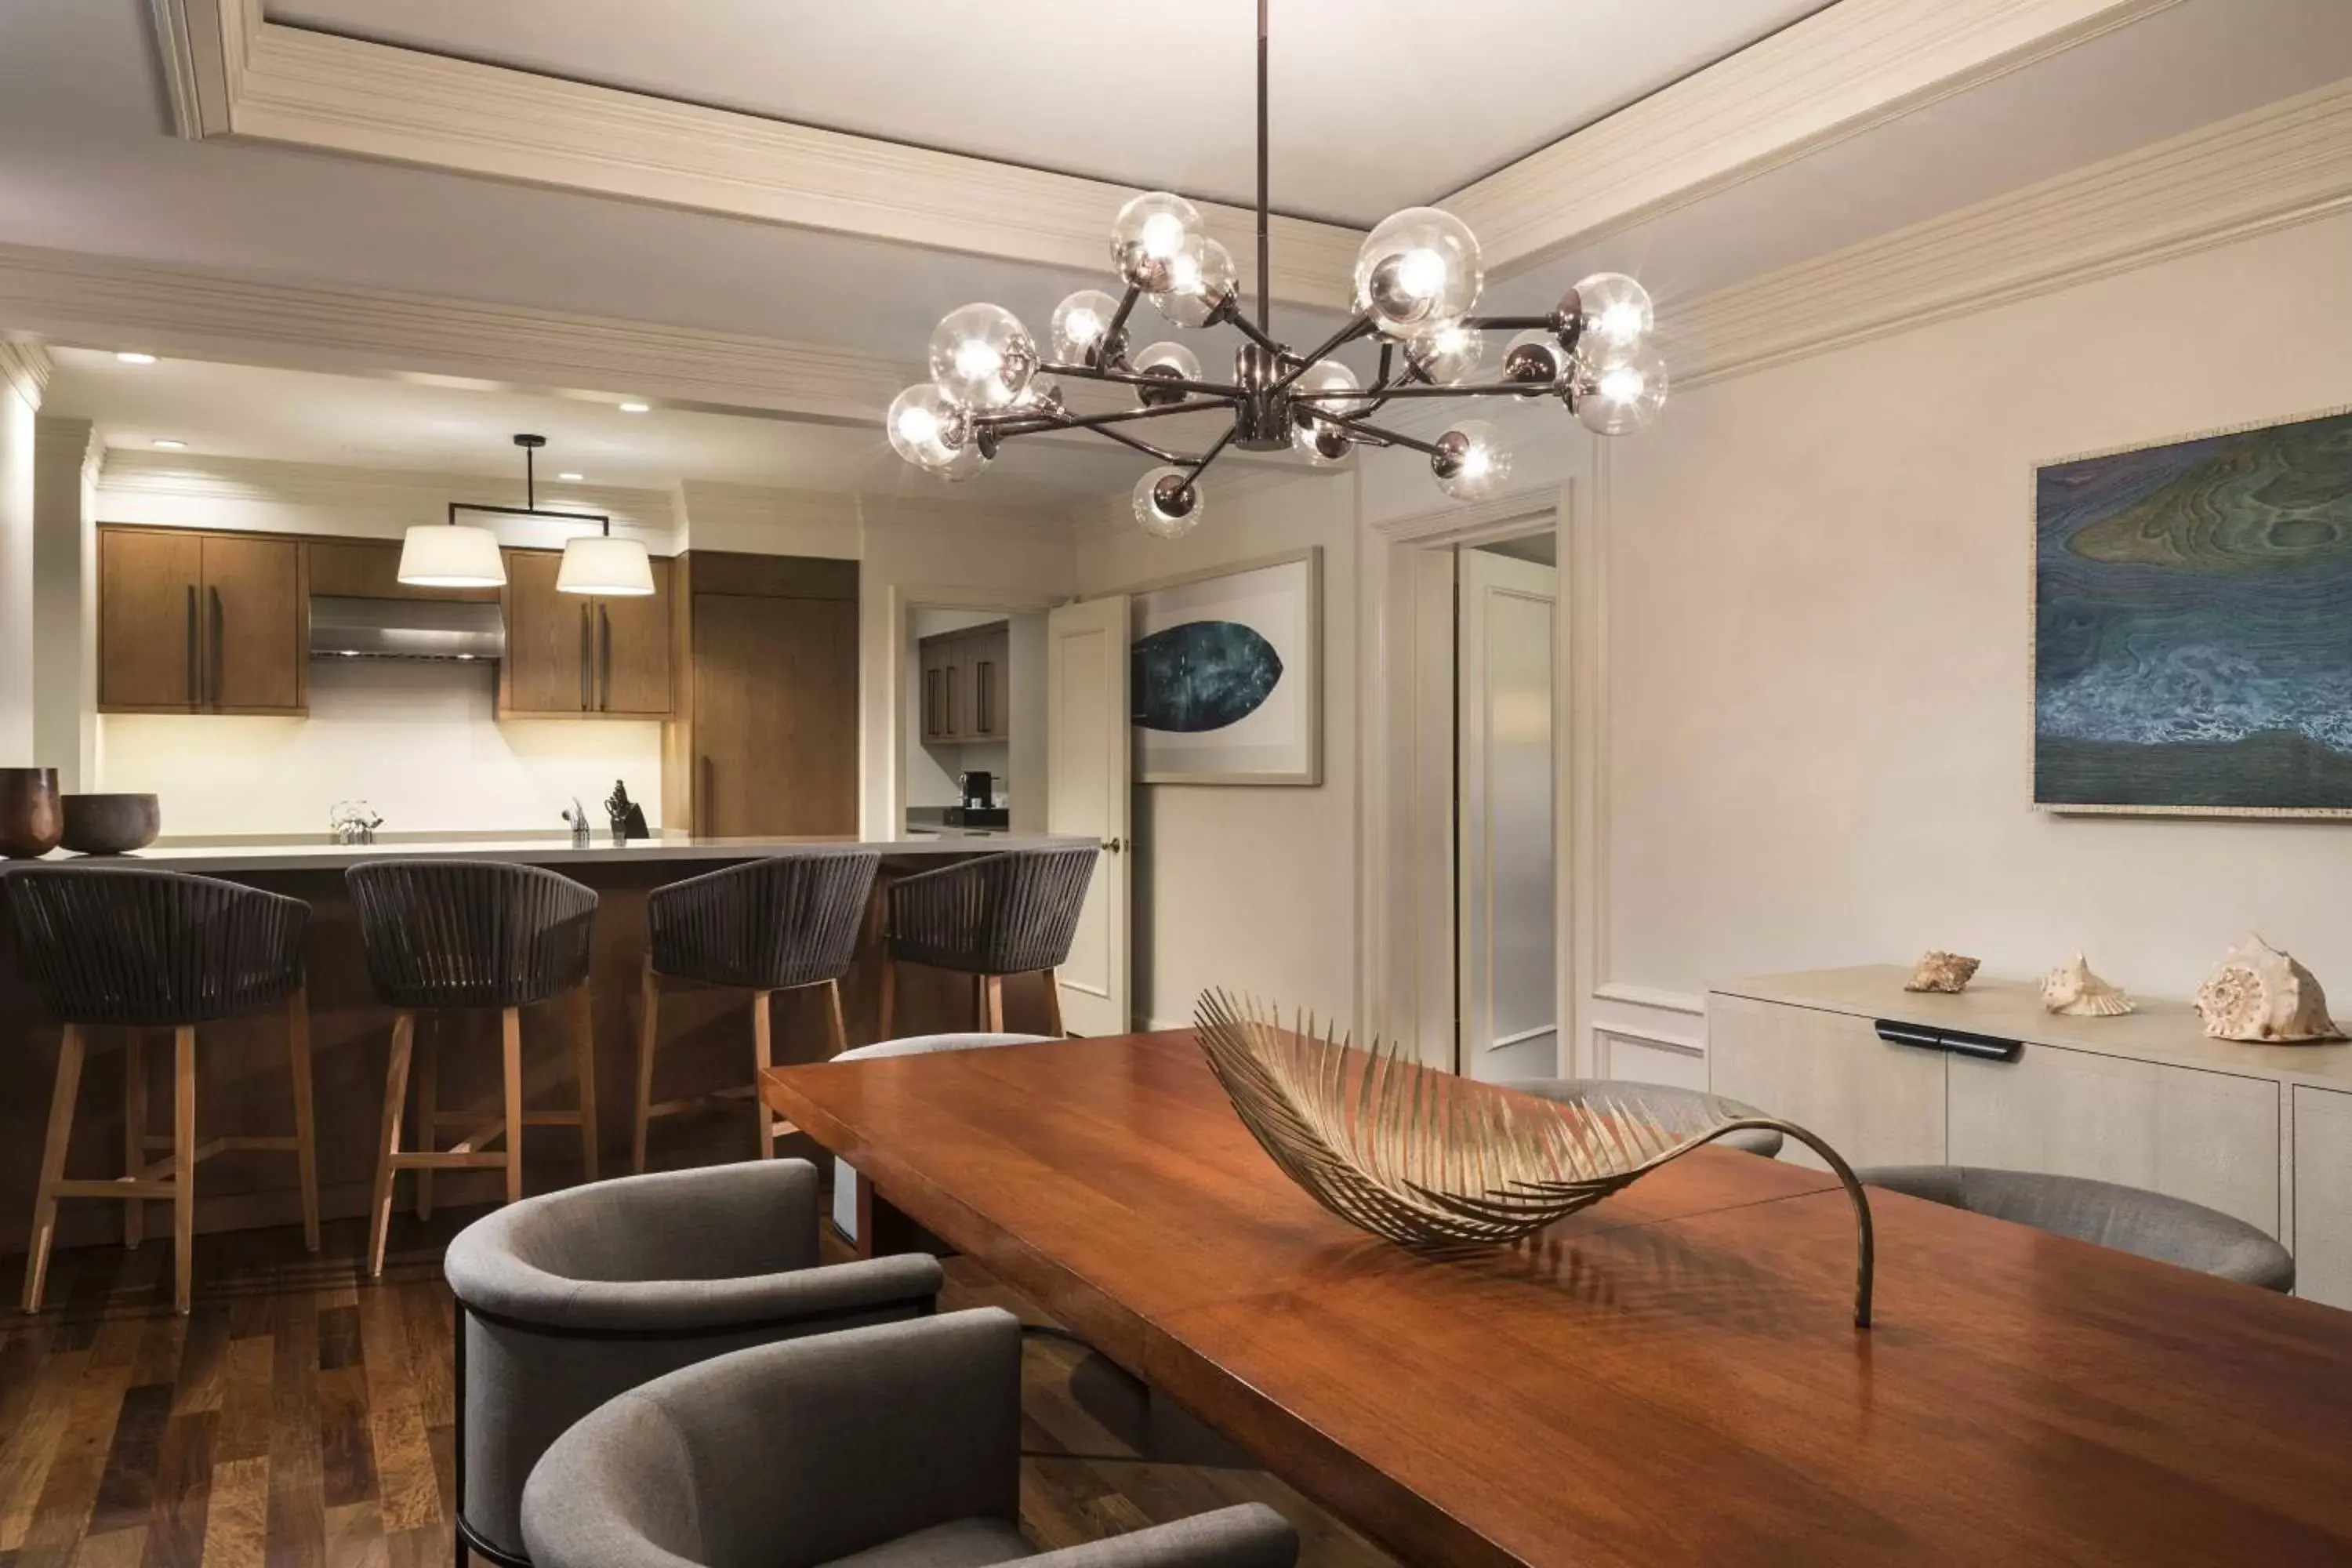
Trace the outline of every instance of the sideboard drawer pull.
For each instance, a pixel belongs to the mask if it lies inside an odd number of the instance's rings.
[[[1940,1029],[1880,1018],[1874,1021],[1875,1034],[1888,1043],[1944,1051],[1990,1060],[2014,1062],[2022,1052],[2021,1041],[1965,1031]]]

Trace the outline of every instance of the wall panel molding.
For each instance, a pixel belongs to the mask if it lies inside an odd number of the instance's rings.
[[[1481,236],[1490,272],[1505,276],[1660,215],[2179,3],[2175,0],[1842,0],[1454,194],[1444,203]]]

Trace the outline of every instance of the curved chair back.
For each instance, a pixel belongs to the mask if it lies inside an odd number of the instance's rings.
[[[840,977],[850,966],[880,858],[878,850],[800,850],[733,866],[659,888],[647,898],[651,951],[656,972],[717,984],[761,990],[790,989]]]
[[[1056,968],[1066,960],[1099,851],[1092,844],[998,854],[900,879],[889,889],[889,940],[894,956],[928,966],[982,974],[1013,974]]]
[[[1736,1117],[1759,1116],[1764,1113],[1738,1101],[1685,1088],[1629,1080],[1559,1079],[1540,1079],[1502,1081],[1496,1087],[1564,1103],[1602,1106],[1612,1103],[1633,1105],[1653,1110],[1669,1127],[1694,1115]],[[1778,1157],[1783,1146],[1783,1134],[1772,1129],[1748,1129],[1728,1133],[1716,1141],[1718,1146],[1737,1149],[1769,1158]]]
[[[2063,1175],[1958,1166],[1880,1167],[1857,1173],[1864,1184],[2283,1293],[2293,1290],[2294,1260],[2286,1248],[2262,1230],[2234,1216],[2179,1198],[2102,1181]]]
[[[52,1015],[61,1022],[89,1026],[180,1026],[255,1012],[284,1001],[302,981],[301,947],[311,909],[301,900],[214,879],[149,868],[69,864],[18,868],[4,878],[18,933],[21,964]]]
[[[597,895],[593,889],[548,869],[499,861],[416,858],[362,862],[346,871],[373,986],[383,1003],[397,1008],[506,1007],[530,1005],[575,987],[586,980]]]

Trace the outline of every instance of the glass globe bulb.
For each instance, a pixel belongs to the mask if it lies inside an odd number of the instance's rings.
[[[1009,407],[1013,412],[1039,415],[1057,413],[1064,407],[1063,393],[1059,384],[1048,377],[1039,376],[1034,378]]]
[[[1432,468],[1444,492],[1455,500],[1475,500],[1499,494],[1511,473],[1512,455],[1503,433],[1489,422],[1468,419],[1449,429],[1434,442],[1440,450],[1432,457]]]
[[[1171,466],[1155,468],[1141,476],[1134,489],[1132,505],[1137,523],[1147,532],[1164,539],[1174,539],[1191,531],[1200,521],[1203,506],[1198,486],[1187,470]]]
[[[1137,374],[1175,381],[1197,382],[1202,378],[1202,366],[1196,354],[1184,345],[1168,340],[1150,345],[1137,355],[1133,363]],[[1143,406],[1163,406],[1182,401],[1189,395],[1180,386],[1160,387],[1138,385],[1135,390]]]
[[[1528,390],[1521,395],[1533,396],[1560,384],[1570,368],[1570,356],[1549,329],[1534,327],[1514,336],[1506,346],[1502,374],[1505,380],[1526,386]]]
[[[1088,363],[1090,354],[1101,345],[1118,310],[1118,299],[1099,289],[1083,289],[1071,293],[1057,305],[1051,321],[1051,338],[1056,361],[1066,363]]]
[[[1150,295],[1151,302],[1171,324],[1188,329],[1204,326],[1234,295],[1237,274],[1232,256],[1220,242],[1203,237],[1190,245],[1171,261],[1169,287]]]
[[[1304,455],[1316,467],[1330,467],[1343,460],[1352,449],[1353,442],[1345,432],[1315,420],[1302,410],[1294,422],[1291,440],[1294,449]]]
[[[920,383],[904,389],[894,400],[886,416],[886,430],[893,448],[908,462],[935,472],[951,463],[961,450],[971,445],[967,437],[968,417],[963,409],[935,383]]]
[[[1603,272],[1583,279],[1560,303],[1562,317],[1573,316],[1581,325],[1576,340],[1578,354],[1594,368],[1605,368],[1636,351],[1653,330],[1655,319],[1650,295],[1637,280],[1622,273]]]
[[[1035,345],[1020,321],[1008,310],[992,304],[979,303],[963,306],[944,317],[931,336],[929,359],[933,376],[944,391],[969,408],[999,409],[1010,405],[1027,384],[1039,362]]]
[[[1148,293],[1157,293],[1171,287],[1174,262],[1202,235],[1202,218],[1191,202],[1171,193],[1157,192],[1136,196],[1123,206],[1114,222],[1109,247],[1114,268],[1125,282]]]
[[[1484,333],[1456,321],[1449,321],[1419,330],[1403,341],[1403,353],[1407,363],[1434,384],[1452,384],[1466,380],[1484,360]]]
[[[1644,345],[1612,365],[1591,372],[1582,379],[1576,400],[1576,416],[1584,426],[1604,436],[1626,435],[1643,428],[1653,422],[1666,401],[1669,376],[1664,361],[1654,348]]]
[[[1475,303],[1483,284],[1483,266],[1477,240],[1460,220],[1436,207],[1414,207],[1391,215],[1371,231],[1360,248],[1354,269],[1355,308],[1370,312],[1379,330],[1395,338],[1466,314]]]
[[[929,471],[947,482],[960,482],[977,475],[993,459],[983,451],[977,441],[968,441],[956,448],[947,462],[929,468]]]
[[[1340,362],[1324,359],[1302,371],[1293,387],[1299,393],[1352,393],[1360,390],[1361,383],[1354,371]],[[1360,396],[1304,400],[1298,405],[1303,410],[1328,412],[1350,417],[1369,409],[1372,399]]]

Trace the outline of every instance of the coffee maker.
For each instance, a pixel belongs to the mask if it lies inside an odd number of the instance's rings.
[[[971,828],[1003,828],[1009,825],[1009,811],[994,805],[995,777],[986,770],[970,770],[959,773],[958,781],[962,798],[961,805],[948,809],[946,818],[949,825]]]

